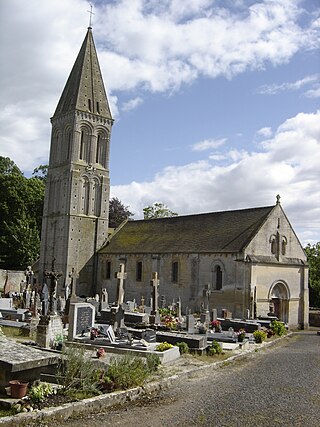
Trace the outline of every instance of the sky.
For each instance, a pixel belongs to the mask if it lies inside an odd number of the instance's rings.
[[[107,93],[115,122],[112,128],[110,162],[111,197],[116,197],[133,212],[135,220],[141,218],[143,208],[159,201],[180,215],[274,205],[278,193],[281,197],[281,204],[303,245],[320,242],[320,36],[320,2],[313,0],[92,0],[92,24],[95,43]],[[48,163],[51,129],[50,121],[86,33],[90,17],[90,4],[84,0],[0,0],[0,50],[2,59],[0,70],[0,155],[11,158],[28,177],[38,165]]]

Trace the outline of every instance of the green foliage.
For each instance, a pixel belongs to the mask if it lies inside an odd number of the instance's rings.
[[[220,344],[215,340],[214,339],[211,346],[207,348],[207,354],[211,356],[217,354],[217,355],[222,353],[222,348]]]
[[[34,178],[38,179],[45,182],[47,178],[48,172],[48,165],[40,165],[40,166],[34,169],[33,174],[32,174]]]
[[[135,357],[126,355],[120,358],[112,358],[109,366],[107,372],[107,380],[113,382],[116,389],[123,389],[123,390],[137,386],[142,386],[144,383],[150,372],[146,364],[142,358]]]
[[[276,335],[281,336],[285,333],[285,326],[282,322],[274,320],[273,320],[270,325],[270,328]]]
[[[145,207],[143,210],[144,219],[153,219],[160,218],[177,216],[178,214],[174,212],[173,212],[165,205],[161,202],[154,202],[153,205]]]
[[[159,343],[156,348],[156,351],[162,352],[167,350],[173,347],[173,345],[168,343],[168,342],[164,341],[166,342]]]
[[[189,353],[189,347],[187,343],[185,342],[178,342],[175,344],[179,349],[180,354],[185,354]]]
[[[63,348],[62,358],[59,364],[57,378],[61,386],[62,384],[62,392],[69,395],[79,397],[79,393],[86,397],[100,394],[98,387],[98,373],[94,364],[90,359],[86,358],[84,349],[80,349],[71,347]]]
[[[320,242],[313,245],[308,244],[305,250],[307,257],[309,268],[309,297],[310,301],[309,302],[311,307],[315,307],[320,308]]]
[[[45,398],[54,393],[54,390],[51,384],[47,383],[41,383],[38,385],[32,386],[29,392],[28,391],[28,396],[34,403],[38,403],[43,401]]]
[[[40,237],[45,186],[44,182],[36,178],[26,178],[22,174],[10,159],[0,158],[0,192],[1,196],[0,213],[0,268],[17,270],[22,269],[36,261],[39,255],[40,245]]]
[[[267,333],[263,330],[257,330],[253,332],[254,340],[255,338],[256,343],[261,343],[266,340],[267,336]]]
[[[112,228],[116,228],[124,221],[128,218],[132,217],[133,213],[128,210],[129,206],[124,206],[121,201],[117,198],[112,198],[109,203],[109,227]]]
[[[157,371],[159,366],[161,363],[159,356],[151,353],[152,354],[148,354],[146,358],[146,365],[149,372],[149,373],[153,373]]]

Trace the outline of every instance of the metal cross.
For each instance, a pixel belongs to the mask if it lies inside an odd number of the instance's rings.
[[[92,11],[92,7],[93,7],[91,3],[90,5],[90,11],[86,11],[90,14],[89,26],[91,29],[92,23],[92,15],[94,15],[94,13]]]

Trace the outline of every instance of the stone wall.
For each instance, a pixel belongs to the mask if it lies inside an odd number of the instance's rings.
[[[320,310],[310,310],[309,315],[309,322],[310,326],[313,326],[320,327]]]
[[[20,292],[20,283],[26,279],[26,277],[24,273],[24,271],[20,271],[6,270],[0,269],[0,293],[4,295],[4,294],[8,294],[10,292]]]

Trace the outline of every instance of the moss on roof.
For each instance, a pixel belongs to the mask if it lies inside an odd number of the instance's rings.
[[[130,221],[122,227],[100,251],[100,253],[112,253],[116,254],[131,253],[173,253],[236,252],[241,251],[256,233],[272,210],[274,206],[248,209],[227,211],[149,220]]]

